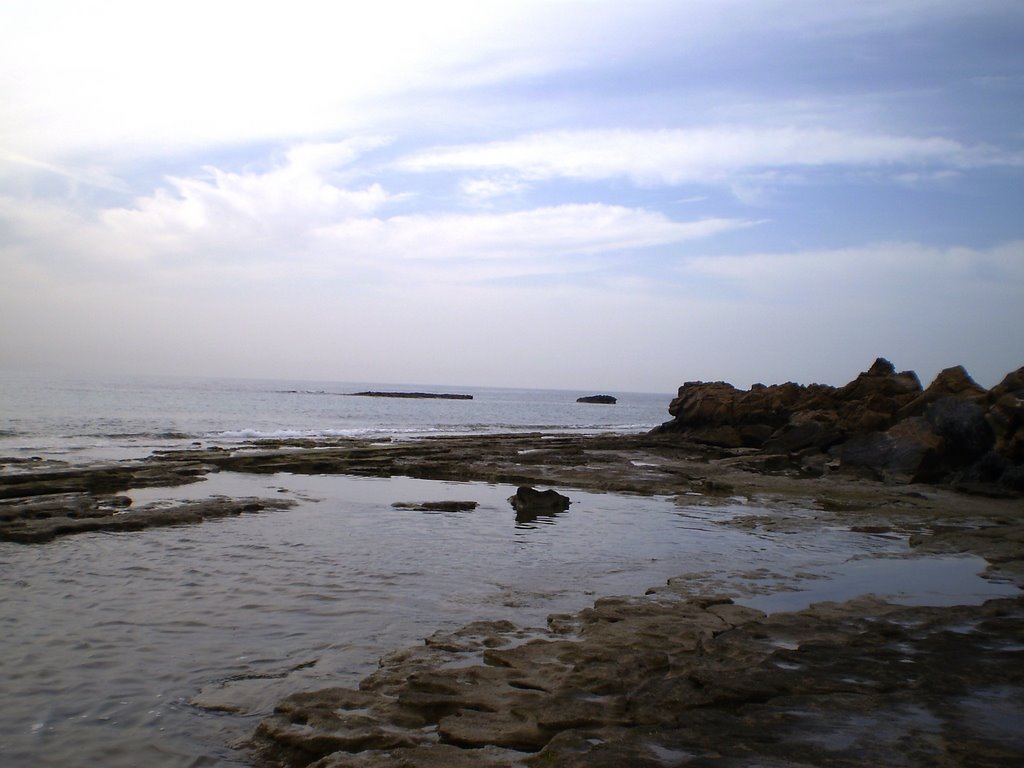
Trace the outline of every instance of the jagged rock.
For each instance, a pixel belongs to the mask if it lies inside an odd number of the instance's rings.
[[[954,366],[941,371],[929,386],[917,397],[901,409],[898,414],[898,419],[923,415],[928,405],[942,398],[953,397],[961,399],[977,399],[986,396],[986,390],[976,383],[962,366]]]

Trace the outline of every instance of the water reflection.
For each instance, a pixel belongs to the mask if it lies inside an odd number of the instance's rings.
[[[518,529],[535,529],[540,526],[548,526],[553,525],[563,516],[567,514],[568,510],[551,510],[540,512],[533,510],[526,509],[515,511],[515,527]]]

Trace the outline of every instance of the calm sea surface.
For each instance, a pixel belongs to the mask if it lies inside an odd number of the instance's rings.
[[[977,601],[1017,589],[977,577],[985,562],[973,557],[912,557],[904,539],[833,529],[780,534],[720,525],[731,517],[760,511],[744,498],[709,505],[700,497],[638,497],[560,489],[574,500],[567,513],[518,523],[506,499],[515,489],[498,485],[387,478],[219,473],[189,487],[129,490],[136,504],[202,498],[218,494],[276,496],[299,501],[290,509],[184,526],[127,533],[89,533],[31,546],[0,542],[0,765],[13,768],[82,766],[174,768],[247,765],[245,754],[232,748],[288,692],[335,685],[355,685],[387,650],[415,643],[438,629],[453,629],[476,619],[505,619],[540,627],[548,613],[576,610],[607,594],[638,594],[675,576],[692,592],[736,595],[743,602],[774,611],[873,591],[902,601],[938,604]],[[396,401],[343,397],[335,392],[416,387],[324,385],[264,382],[43,382],[6,378],[2,390],[0,456],[45,455],[74,462],[142,455],[155,448],[201,441],[230,443],[258,435],[407,435],[518,430],[640,431],[664,420],[668,397],[620,394],[619,406],[576,405],[576,393],[451,389],[476,395],[473,401]],[[473,512],[434,514],[394,508],[394,501],[477,500]],[[238,712],[213,711],[193,705],[195,699],[232,704]]]
[[[122,458],[197,441],[221,445],[264,437],[411,437],[429,435],[543,431],[562,432],[643,432],[671,418],[667,411],[672,394],[528,390],[370,383],[138,378],[134,379],[54,379],[0,373],[0,455],[40,455],[78,462],[102,458]],[[473,400],[409,399],[350,397],[351,393],[370,390],[470,394]],[[616,405],[579,404],[577,396],[609,393],[619,398]]]

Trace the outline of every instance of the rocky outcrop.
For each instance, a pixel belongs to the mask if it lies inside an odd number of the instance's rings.
[[[616,404],[617,400],[614,396],[602,394],[602,395],[585,396],[577,398],[577,403],[604,404]]]
[[[727,449],[755,449],[767,454],[792,456],[800,466],[823,470],[828,464],[807,459],[810,454],[824,454],[840,468],[895,482],[952,482],[972,488],[987,484],[1013,491],[1024,491],[1024,367],[1008,376],[989,392],[980,387],[961,366],[944,369],[925,390],[914,372],[897,372],[890,362],[881,358],[854,380],[840,388],[817,384],[806,386],[791,383],[740,390],[724,382],[686,382],[668,408],[674,419],[657,428],[654,433],[681,435],[691,441]]]

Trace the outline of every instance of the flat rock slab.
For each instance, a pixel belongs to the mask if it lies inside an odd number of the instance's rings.
[[[415,511],[432,512],[463,512],[475,510],[478,506],[478,502],[472,501],[447,500],[447,501],[403,502],[396,502],[392,504],[392,507],[400,509],[407,509]]]
[[[423,399],[473,400],[473,396],[468,394],[437,393],[417,392],[393,392],[371,391],[365,391],[361,392],[353,393],[353,396],[390,398]]]
[[[49,541],[57,537],[92,531],[134,531],[148,528],[202,522],[206,520],[272,509],[284,509],[295,505],[294,501],[283,499],[217,497],[205,500],[169,505],[151,504],[134,508],[127,507],[131,501],[127,496],[99,497],[87,494],[53,496],[8,500],[0,507],[0,540],[22,543],[39,543]]]
[[[1024,599],[997,600],[978,607],[918,608],[890,605],[869,597],[839,604],[822,603],[800,612],[768,616],[717,598],[668,600],[661,598],[605,598],[577,614],[550,617],[548,630],[523,630],[504,622],[477,622],[453,633],[434,634],[423,646],[389,654],[358,689],[332,688],[289,696],[259,725],[252,744],[262,757],[280,765],[324,768],[426,766],[727,766],[770,765],[774,767],[889,765],[1019,766],[1024,755],[1024,670],[1020,640],[1024,635]]]

